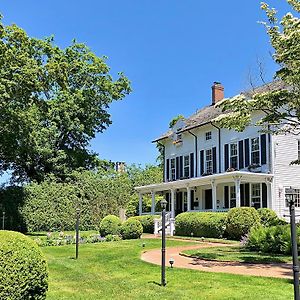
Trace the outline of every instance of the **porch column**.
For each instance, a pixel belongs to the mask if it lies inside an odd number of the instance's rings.
[[[217,186],[215,180],[213,180],[215,179],[211,180],[212,194],[212,210],[215,211],[216,211],[217,194],[217,190],[216,188]]]
[[[186,187],[187,191],[187,211],[191,211],[191,190],[189,186]]]
[[[153,190],[151,193],[152,198],[151,207],[151,215],[154,215],[155,213],[155,203],[156,205],[155,198],[155,193]]]
[[[142,208],[143,194],[141,193],[139,193],[139,214],[141,217],[142,213]]]
[[[267,193],[267,208],[272,209],[272,178],[268,178],[266,179]]]
[[[171,189],[171,218],[175,218],[175,190],[173,189]]]
[[[241,197],[240,188],[241,178],[242,177],[238,176],[234,178],[235,182],[236,199],[236,207],[240,207],[241,205]]]

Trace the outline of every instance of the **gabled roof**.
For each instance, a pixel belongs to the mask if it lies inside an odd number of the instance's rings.
[[[185,120],[185,125],[180,131],[176,132],[179,133],[203,126],[212,122],[215,118],[224,113],[219,107],[215,107],[214,105],[210,105],[200,109],[194,114]],[[285,84],[281,80],[278,80],[268,83],[256,88],[250,89],[246,91],[240,93],[250,98],[255,94],[287,88]],[[151,142],[157,142],[161,140],[165,139],[169,137],[174,133],[170,128],[168,131],[156,139]]]

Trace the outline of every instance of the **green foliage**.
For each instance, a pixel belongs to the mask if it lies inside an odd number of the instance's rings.
[[[247,248],[252,251],[260,251],[266,253],[287,254],[291,254],[291,238],[289,225],[276,225],[278,226],[264,227],[260,226],[251,229],[248,238],[246,245]],[[300,232],[298,228],[298,237]]]
[[[122,240],[122,239],[119,235],[113,234],[108,234],[107,236],[106,234],[105,241],[108,242],[113,242]]]
[[[260,223],[260,217],[256,209],[252,207],[241,207],[237,208],[233,208],[228,212],[226,222],[226,233],[228,234],[229,238],[239,240],[240,238],[248,233],[252,227],[258,226]]]
[[[0,231],[0,299],[9,299],[13,300],[26,299],[46,299],[46,294],[48,287],[48,270],[46,260],[42,252],[34,241],[20,233],[9,231]]]
[[[276,10],[269,7],[266,3],[262,3],[261,8],[265,11],[268,21],[263,23],[269,36],[271,45],[274,49],[273,59],[279,65],[279,69],[274,76],[277,81],[277,87],[271,89],[267,84],[263,92],[254,92],[253,98],[250,102],[248,95],[242,94],[230,99],[220,102],[219,105],[224,111],[230,111],[231,113],[224,116],[218,120],[221,126],[242,131],[251,123],[251,114],[256,111],[261,111],[265,114],[255,123],[260,126],[268,124],[272,127],[264,128],[276,133],[285,132],[299,133],[300,123],[300,31],[300,21],[299,17],[300,7],[299,0],[287,0],[292,9],[296,11],[295,17],[290,12],[285,14],[280,21],[278,20]],[[281,126],[289,122],[289,126]]]
[[[159,218],[158,216],[150,215],[145,215],[141,216],[136,216],[129,219],[133,219],[139,220],[143,227],[143,233],[154,233],[154,220],[155,218]]]
[[[183,115],[178,115],[172,119],[169,123],[169,128],[172,128],[179,120],[183,120],[185,119]]]
[[[114,101],[123,99],[131,90],[129,81],[121,72],[115,81],[110,74],[110,69],[106,62],[106,57],[98,57],[84,44],[73,41],[72,44],[63,49],[55,45],[52,37],[41,40],[29,37],[24,30],[15,25],[6,26],[0,21],[0,54],[2,58],[0,66],[0,92],[1,104],[0,111],[1,115],[0,126],[1,130],[0,137],[0,171],[12,170],[14,180],[22,181],[27,180],[34,180],[41,182],[47,174],[52,174],[62,179],[72,171],[79,168],[92,170],[100,165],[96,155],[88,149],[89,143],[96,133],[104,131],[111,123],[110,115],[108,111],[110,104]]]
[[[99,229],[100,233],[101,236],[105,237],[108,235],[117,235],[120,233],[121,227],[121,222],[120,218],[114,215],[108,215],[101,220]]]
[[[140,238],[143,232],[143,227],[140,221],[134,218],[130,218],[122,224],[121,229],[121,235],[123,239],[135,239]]]
[[[196,237],[219,238],[223,236],[225,231],[226,213],[202,212],[186,212],[180,214],[176,216],[175,225],[176,223],[176,235],[185,236],[191,236],[191,232]]]
[[[257,210],[257,211],[260,217],[260,221],[263,226],[267,226],[268,227],[278,225],[283,222],[279,219],[275,211],[272,210],[268,208],[261,208]]]

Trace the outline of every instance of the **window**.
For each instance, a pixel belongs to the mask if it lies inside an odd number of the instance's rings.
[[[171,179],[172,181],[176,180],[176,171],[175,162],[175,158],[172,158],[171,160],[170,169]]]
[[[260,162],[260,155],[259,138],[257,137],[251,139],[251,164],[259,164]]]
[[[206,141],[209,140],[211,140],[212,136],[211,131],[205,133],[205,137]]]
[[[188,155],[184,156],[184,176],[185,178],[189,178],[190,172],[190,157],[191,156]]]
[[[259,183],[256,183],[251,185],[251,205],[257,209],[261,207],[261,187]]]
[[[298,145],[298,160],[300,160],[300,140],[297,141]]]
[[[235,186],[230,186],[230,196],[229,194],[230,198],[229,198],[230,200],[230,208],[232,208],[236,206],[236,193]]]
[[[234,144],[230,144],[230,167],[236,169],[238,169],[238,152],[237,143],[232,143]]]
[[[295,200],[295,207],[296,207],[300,208],[300,189],[295,189],[294,202]],[[288,208],[289,204],[286,200],[286,205]]]
[[[205,169],[206,174],[212,174],[213,172],[213,168],[212,153],[212,149],[209,149],[205,151],[205,156],[206,160]]]

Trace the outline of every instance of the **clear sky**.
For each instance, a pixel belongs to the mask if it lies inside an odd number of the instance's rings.
[[[30,36],[41,38],[54,34],[56,45],[63,47],[69,44],[73,38],[85,43],[99,56],[106,55],[114,77],[118,71],[123,71],[132,83],[133,93],[121,101],[114,103],[110,109],[113,124],[102,134],[98,134],[91,144],[91,148],[98,152],[102,158],[131,163],[155,163],[157,154],[155,146],[151,141],[167,130],[169,121],[179,113],[187,117],[203,106],[210,104],[212,81],[219,81],[223,83],[226,97],[232,96],[249,87],[248,73],[257,74],[258,60],[263,63],[266,80],[271,80],[276,67],[270,56],[271,47],[264,27],[257,22],[265,19],[264,12],[260,10],[260,1],[254,0],[239,1],[235,0],[163,0],[111,0],[107,1],[97,0],[51,0],[46,1],[28,0],[0,0],[0,11],[3,15],[5,24],[15,23],[27,31]],[[278,9],[281,14],[289,10],[289,6],[282,0],[266,1]]]

